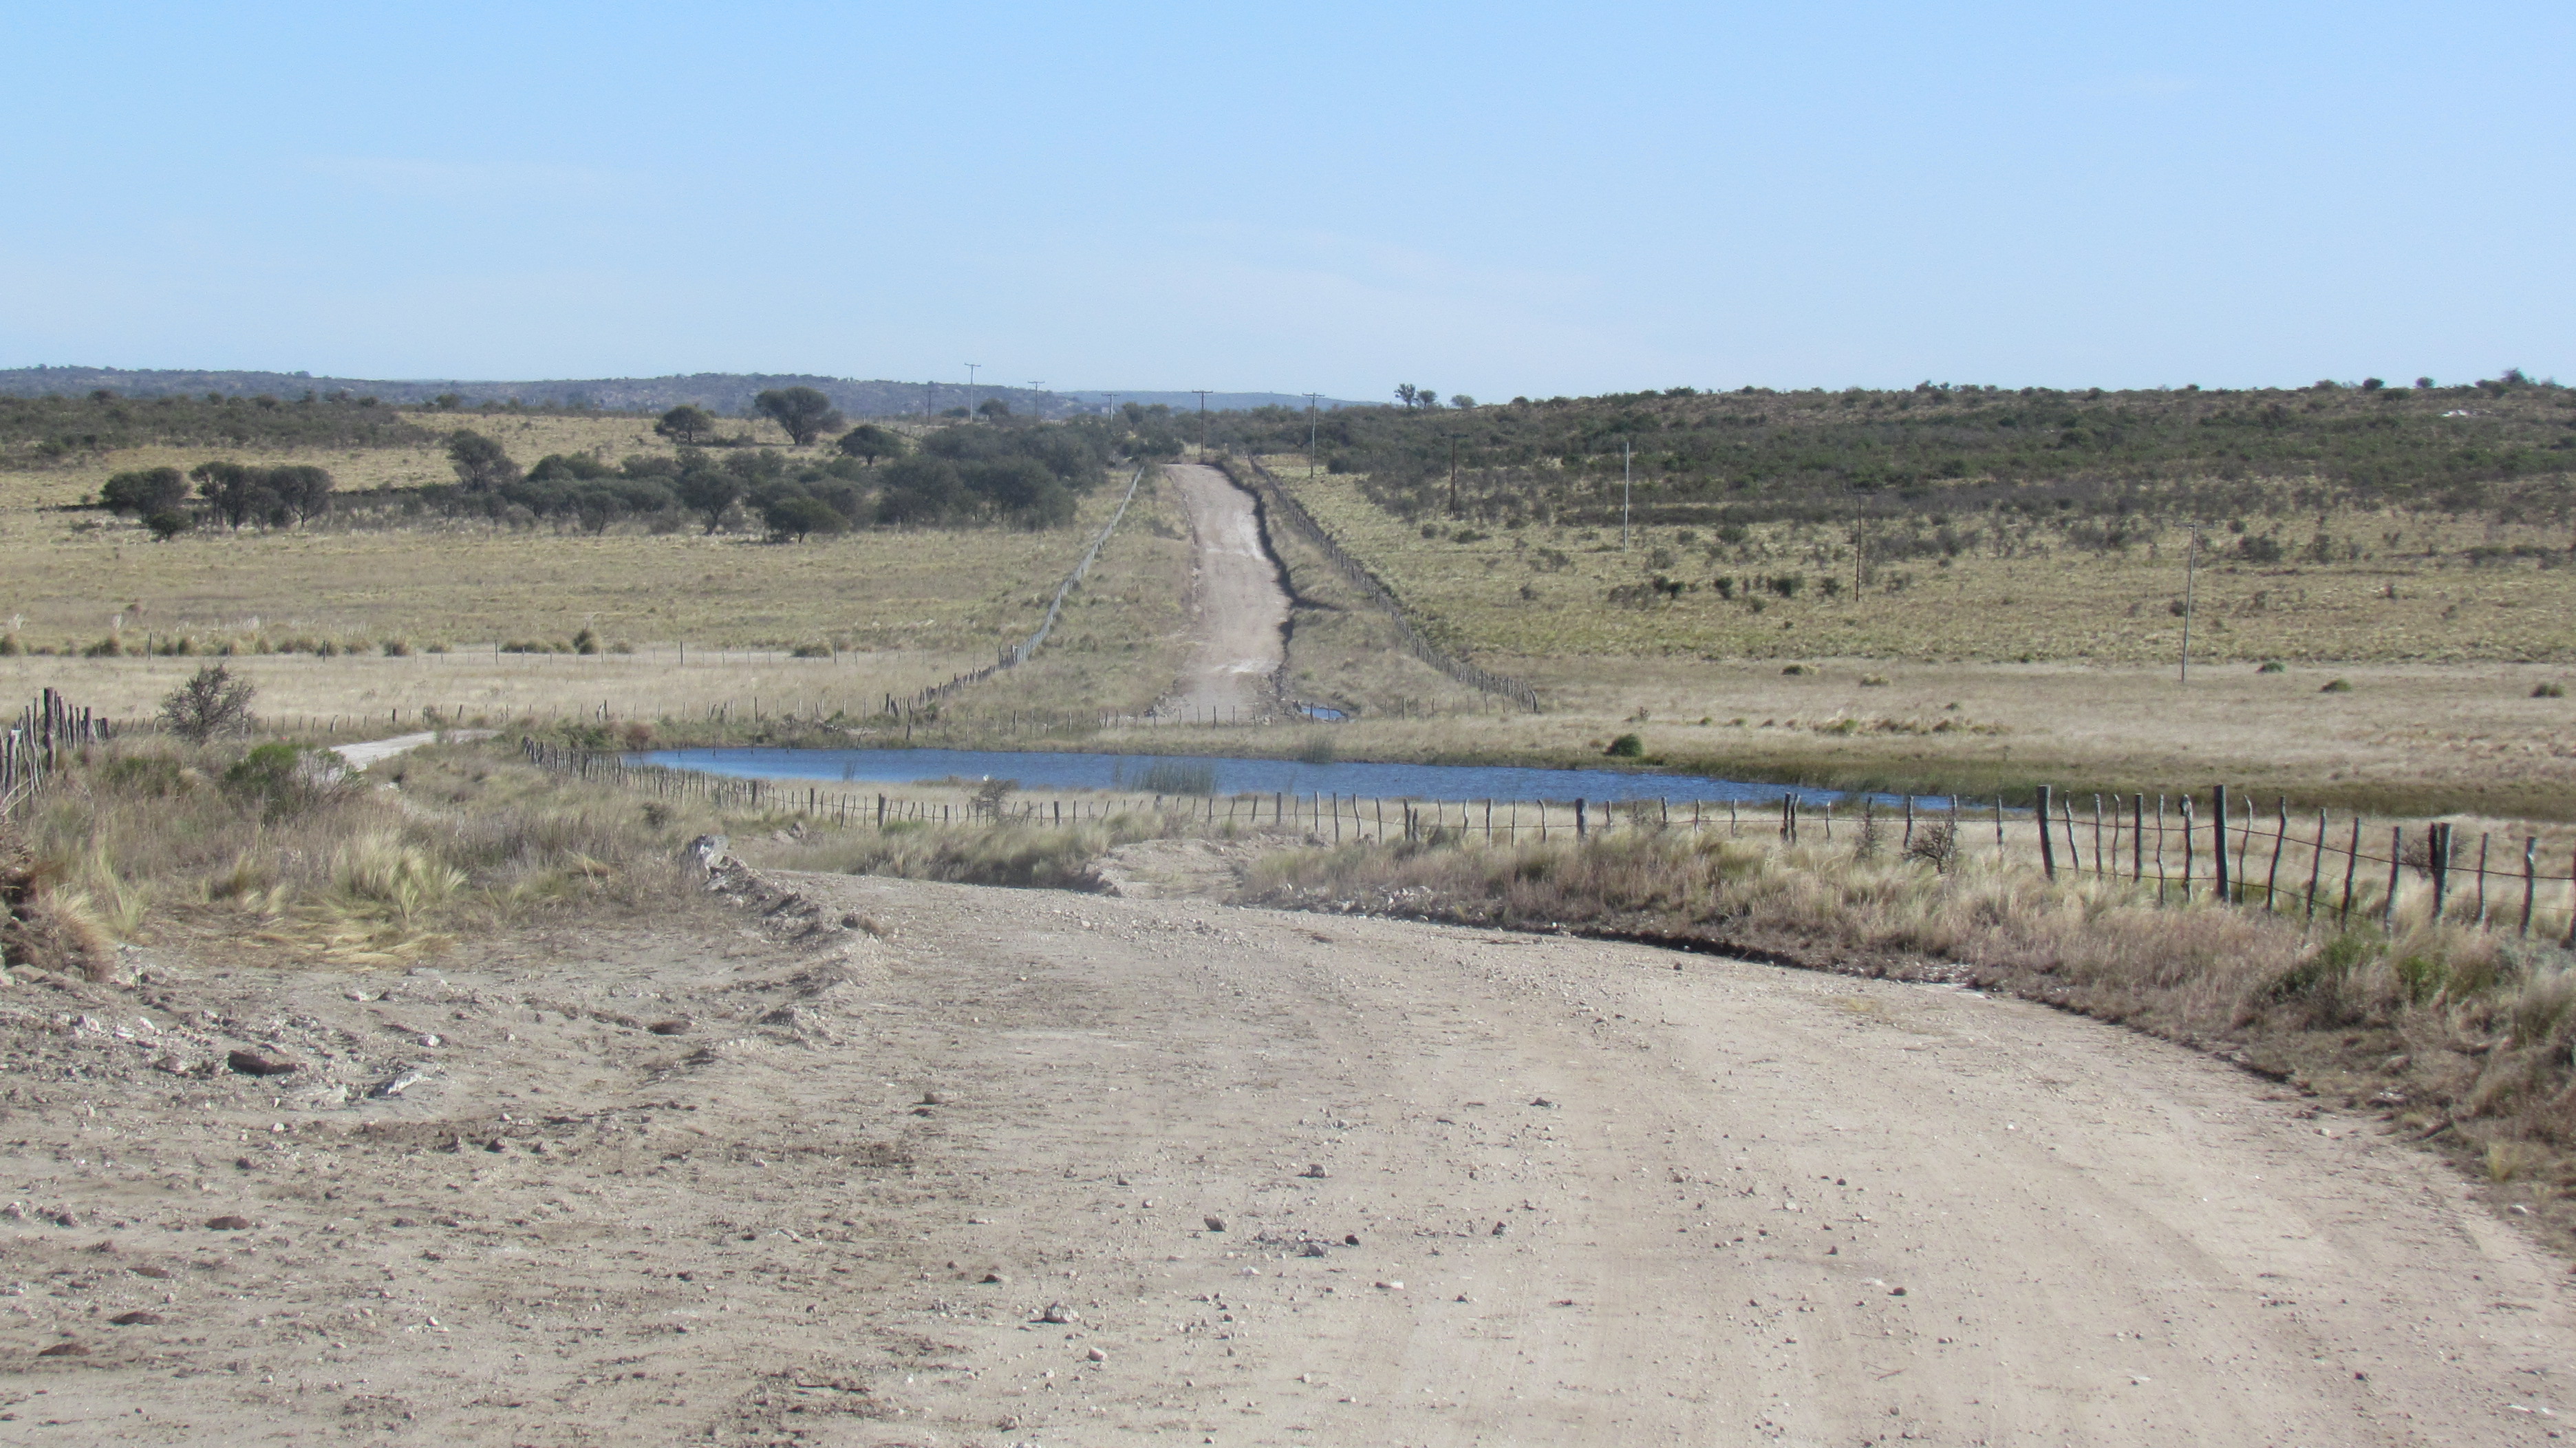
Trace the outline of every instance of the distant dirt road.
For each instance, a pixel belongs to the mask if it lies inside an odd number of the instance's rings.
[[[1567,939],[1034,891],[785,874],[765,919],[814,925],[783,942],[747,928],[476,943],[411,976],[217,969],[158,959],[147,1004],[83,1003],[25,983],[8,989],[9,1120],[0,1335],[9,1441],[858,1444],[1740,1444],[2401,1445],[2541,1443],[2561,1429],[2575,1344],[2563,1271],[2478,1207],[2466,1185],[2365,1117],[2318,1110],[2202,1057],[2024,1003]],[[165,1074],[228,1043],[303,1062],[292,1077]],[[399,1098],[365,1099],[366,1082],[422,1070]],[[836,926],[857,911],[888,939]]]
[[[1214,467],[1173,463],[1164,470],[1174,482],[1190,521],[1194,541],[1193,614],[1199,639],[1172,697],[1159,710],[1179,718],[1252,717],[1278,706],[1270,679],[1283,662],[1289,601],[1279,582],[1275,564],[1263,546],[1254,501]]]

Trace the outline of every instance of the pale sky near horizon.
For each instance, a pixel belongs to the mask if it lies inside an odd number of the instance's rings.
[[[1272,389],[1380,399],[1400,380],[1491,400],[1679,385],[2299,385],[2319,378],[2464,381],[2512,368],[2576,380],[2576,298],[2566,250],[2576,211],[2576,7],[2506,0],[2476,8],[2386,4],[1315,5],[1246,12],[1172,5],[227,5],[80,7],[13,0],[0,11],[0,162],[12,184],[0,236],[0,365],[257,368],[360,377],[542,378],[742,371],[949,379],[1072,387]]]

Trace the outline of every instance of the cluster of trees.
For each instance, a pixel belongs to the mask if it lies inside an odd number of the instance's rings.
[[[809,386],[762,390],[754,398],[753,411],[776,422],[797,447],[811,446],[822,436],[839,433],[849,425],[825,393]],[[680,404],[662,413],[654,428],[659,435],[685,446],[701,445],[716,438],[718,417],[695,404]]]
[[[267,395],[245,398],[218,394],[127,399],[103,388],[81,397],[0,397],[0,461],[45,462],[116,449],[149,445],[286,448],[353,448],[403,445],[427,440],[430,435],[374,397],[308,393],[290,401]]]
[[[1640,523],[1695,524],[2040,506],[2102,516],[2175,502],[2222,512],[2238,494],[2277,493],[2283,479],[2309,487],[2315,498],[2532,516],[2566,509],[2566,479],[2576,472],[2576,391],[2514,372],[2465,386],[2318,383],[2304,388],[2073,390],[1920,384],[1910,389],[1700,392],[1693,389],[1480,406],[1405,384],[1393,406],[1334,409],[1313,419],[1324,466],[1366,476],[1365,489],[1384,508],[1408,519],[1616,523],[1626,500]],[[1261,451],[1304,452],[1311,419],[1302,409],[1272,408],[1211,418],[1211,439]]]
[[[261,467],[226,460],[204,462],[184,475],[171,466],[113,474],[101,491],[100,503],[118,514],[138,517],[164,540],[197,526],[201,516],[190,507],[191,484],[204,505],[204,517],[236,530],[245,526],[276,527],[297,526],[325,515],[331,507],[335,483],[326,469],[308,465]]]
[[[553,454],[523,471],[498,441],[466,429],[451,435],[448,452],[458,483],[445,500],[452,511],[498,518],[521,516],[600,532],[626,518],[684,518],[711,533],[753,519],[775,540],[790,541],[871,524],[1056,526],[1072,519],[1078,495],[1096,485],[1118,440],[1107,425],[1089,423],[1007,428],[962,425],[931,433],[916,451],[900,433],[871,423],[846,429],[820,458],[793,458],[775,449],[735,449],[720,454],[686,444],[672,457],[633,456],[616,465],[588,454]],[[683,435],[690,420],[666,418],[667,435]]]

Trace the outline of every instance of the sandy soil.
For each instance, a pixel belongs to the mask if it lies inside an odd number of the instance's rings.
[[[1180,717],[1228,721],[1274,712],[1277,702],[1273,677],[1285,659],[1285,626],[1291,606],[1263,541],[1253,499],[1213,467],[1175,464],[1166,467],[1187,512],[1195,546],[1193,613],[1197,639],[1183,675],[1159,712]]]
[[[2097,1024],[1973,994],[1673,956],[1638,947],[1213,906],[821,876],[778,876],[780,897],[707,924],[477,942],[409,974],[329,975],[147,952],[142,997],[32,978],[0,988],[10,1062],[0,1156],[0,1441],[53,1443],[1643,1443],[2498,1444],[2556,1437],[2575,1337],[2562,1273],[2374,1119],[2326,1112],[2203,1059]],[[259,1079],[220,1064],[236,1048],[300,1066]]]

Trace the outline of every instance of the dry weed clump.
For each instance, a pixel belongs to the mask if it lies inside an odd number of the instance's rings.
[[[0,965],[39,969],[104,983],[115,971],[115,953],[81,893],[60,891],[61,870],[37,859],[17,833],[0,831]]]
[[[2030,871],[1949,854],[1931,859],[1645,831],[1575,843],[1364,843],[1280,853],[1255,864],[1243,895],[1251,902],[1702,941],[1843,968],[1973,981],[2217,1051],[2256,1070],[2406,1112],[2432,1131],[2461,1126],[2485,1144],[2527,1142],[2545,1154],[2576,1152],[2576,957],[2563,950],[2401,912],[2393,934],[2372,923],[2347,929],[2210,903],[2157,907],[2153,888],[2092,879],[2051,882]],[[2541,1169],[2508,1151],[2523,1178]]]
[[[686,907],[676,860],[680,842],[706,821],[587,790],[471,747],[436,748],[401,757],[370,776],[353,776],[331,753],[276,742],[251,749],[145,745],[104,749],[75,764],[29,813],[24,832],[37,921],[83,920],[98,933],[147,939],[163,926],[212,930],[362,965],[433,949],[459,931],[508,923],[536,911],[572,907],[633,911]]]
[[[762,863],[782,868],[1030,888],[1097,889],[1096,861],[1117,846],[1172,833],[1176,821],[1141,810],[1098,820],[1060,825],[1025,823],[943,826],[906,822],[876,830],[824,832],[761,852]]]

